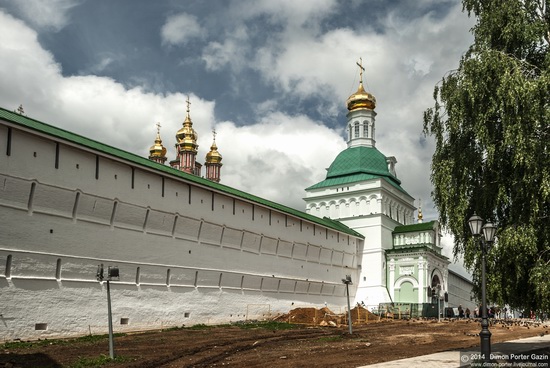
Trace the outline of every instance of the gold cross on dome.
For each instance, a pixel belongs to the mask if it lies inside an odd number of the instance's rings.
[[[360,61],[355,63],[359,66],[360,70],[360,80],[362,83],[363,75],[363,71],[365,71],[365,69],[362,65],[362,59],[360,56]]]
[[[156,123],[157,129],[157,133],[160,133],[160,129],[161,125],[160,122],[158,122]]]
[[[187,113],[191,112],[190,111],[190,107],[191,103],[189,99],[189,95],[187,95],[187,101],[186,99],[187,109]]]
[[[215,142],[217,132],[216,131],[215,129],[212,130],[213,135],[213,139]]]

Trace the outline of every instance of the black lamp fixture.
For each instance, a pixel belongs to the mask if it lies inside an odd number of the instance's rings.
[[[352,332],[352,324],[351,313],[350,304],[349,285],[353,283],[352,282],[351,275],[346,275],[346,276],[342,281],[346,286],[346,290],[348,309],[348,319],[349,333],[351,336]]]
[[[484,220],[479,216],[475,214],[469,218],[468,222],[472,235],[475,237],[482,235],[480,241],[480,245],[482,253],[481,258],[482,263],[481,266],[482,286],[481,284],[482,294],[481,329],[480,336],[481,358],[485,361],[490,361],[491,350],[491,346],[490,342],[491,334],[488,327],[489,326],[487,314],[486,289],[486,276],[485,263],[486,253],[494,241],[497,227],[493,223],[489,222],[484,224]]]

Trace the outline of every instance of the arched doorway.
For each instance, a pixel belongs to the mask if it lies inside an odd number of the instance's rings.
[[[437,304],[437,306],[438,320],[443,314],[443,309],[444,309],[442,305],[443,293],[443,287],[442,283],[438,274],[435,274],[435,269],[433,274],[432,272],[431,289],[432,287],[432,303]]]

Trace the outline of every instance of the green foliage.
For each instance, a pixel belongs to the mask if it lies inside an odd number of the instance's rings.
[[[472,238],[466,221],[474,212],[498,225],[497,241],[487,258],[488,298],[497,303],[509,303],[512,307],[550,310],[550,61],[549,45],[550,37],[550,11],[545,0],[463,0],[464,9],[478,20],[473,29],[475,41],[461,59],[459,69],[449,73],[434,90],[435,105],[424,112],[424,133],[435,137],[436,147],[432,162],[433,197],[440,214],[440,222],[455,235],[454,255],[463,254],[466,266],[473,271],[475,281],[479,281],[480,253],[479,243]]]

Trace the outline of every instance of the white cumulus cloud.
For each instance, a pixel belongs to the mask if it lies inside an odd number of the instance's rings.
[[[193,38],[201,37],[203,30],[195,16],[185,13],[181,13],[176,15],[172,15],[167,18],[166,23],[162,26],[161,33],[161,37],[163,45],[183,45]]]
[[[15,6],[16,10],[26,22],[39,29],[58,31],[65,27],[70,22],[69,11],[83,1],[81,0],[27,0],[23,1],[14,1],[11,5]]]

